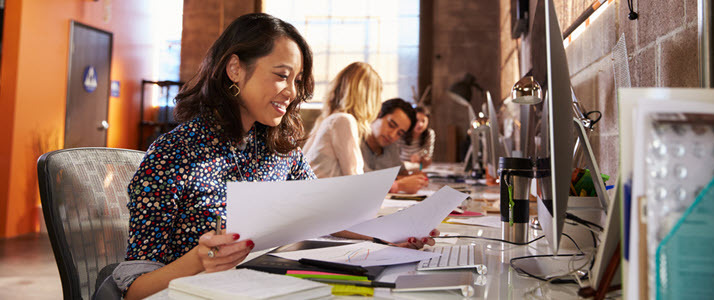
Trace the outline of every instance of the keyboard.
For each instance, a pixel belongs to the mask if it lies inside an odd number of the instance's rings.
[[[417,271],[441,270],[458,269],[476,269],[478,274],[486,274],[487,270],[482,247],[474,245],[455,245],[451,246],[436,246],[423,250],[425,251],[443,254],[440,256],[418,262]]]

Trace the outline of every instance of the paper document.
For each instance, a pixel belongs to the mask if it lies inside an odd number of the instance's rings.
[[[397,175],[399,167],[386,169],[357,175],[310,180],[270,182],[227,182],[227,198],[226,202],[227,220],[227,233],[239,233],[242,240],[251,239],[255,244],[255,251],[283,245],[340,231],[375,217],[385,196]]]
[[[302,250],[288,252],[270,253],[270,255],[288,259],[297,260],[304,258],[341,263],[345,264],[356,265],[364,267],[401,264],[419,261],[440,256],[440,254],[399,247],[378,244],[370,242],[362,242],[360,243],[352,244],[341,246]]]
[[[412,200],[397,200],[385,199],[381,206],[383,208],[392,208],[390,207],[399,208],[406,208],[417,204],[420,201]]]
[[[392,214],[370,220],[355,226],[349,228],[348,230],[364,235],[376,237],[394,243],[398,243],[406,241],[410,237],[414,237],[419,238],[428,236],[430,231],[436,227],[448,214],[468,197],[468,195],[457,191],[452,188],[445,186],[428,198],[417,204]]]
[[[449,218],[445,221],[448,223],[451,223],[482,226],[488,227],[499,228],[501,227],[501,218],[500,214],[495,216],[487,216],[468,218]]]
[[[301,299],[311,299],[331,296],[331,286],[320,283],[288,276],[266,273],[248,269],[230,269],[225,271],[212,273],[205,273],[171,280],[169,284],[169,297],[173,299]]]

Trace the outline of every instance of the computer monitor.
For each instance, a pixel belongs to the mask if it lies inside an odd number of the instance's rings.
[[[470,132],[469,136],[471,144],[464,161],[465,169],[475,169],[479,163],[478,158],[478,154],[482,145],[485,149],[484,159],[483,163],[491,176],[498,177],[497,172],[499,157],[510,156],[510,152],[503,144],[500,137],[500,127],[496,109],[489,91],[484,91],[487,101],[488,126],[481,125],[477,128],[473,128],[472,124],[476,119],[476,114],[471,104],[465,99],[459,95],[448,90],[446,94],[451,100],[465,107],[468,111]],[[481,133],[485,134],[485,145],[481,144]]]
[[[550,179],[543,187],[543,195],[549,195],[553,199],[543,199],[538,204],[538,218],[548,242],[554,254],[558,252],[568,204],[569,192],[572,170],[574,142],[574,131],[570,75],[561,32],[552,0],[545,0],[544,16],[545,20],[545,66],[546,98],[543,109],[542,125],[547,128],[542,131],[544,139],[544,159],[549,159],[550,173]]]

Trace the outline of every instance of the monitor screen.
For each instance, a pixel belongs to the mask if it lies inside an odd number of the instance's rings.
[[[549,167],[549,177],[542,181],[542,200],[538,204],[538,218],[551,248],[556,254],[559,247],[567,207],[572,169],[574,141],[571,85],[568,65],[564,47],[562,35],[552,0],[545,0],[538,3],[531,39],[534,53],[543,53],[533,57],[533,76],[540,82],[545,91],[545,98],[541,123],[543,127],[541,133],[542,142],[539,154],[542,168]],[[536,50],[535,47],[543,47],[545,51]]]

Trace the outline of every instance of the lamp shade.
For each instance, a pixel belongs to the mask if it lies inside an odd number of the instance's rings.
[[[530,105],[535,104],[542,102],[542,90],[540,84],[531,76],[525,76],[513,85],[511,92],[511,96],[514,103],[522,104],[526,104]]]

